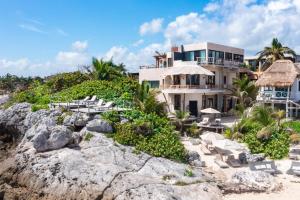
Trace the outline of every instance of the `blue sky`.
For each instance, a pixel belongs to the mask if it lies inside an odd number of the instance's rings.
[[[153,63],[151,56],[155,50],[162,51],[168,50],[171,45],[176,44],[210,41],[245,48],[247,54],[253,54],[269,43],[272,37],[277,37],[285,44],[299,50],[300,22],[300,4],[299,0],[267,0],[263,1],[249,0],[223,0],[211,1],[189,0],[154,0],[150,1],[140,0],[93,0],[25,0],[0,0],[0,75],[11,73],[22,75],[45,75],[62,71],[71,71],[77,69],[79,65],[89,64],[92,56],[108,59],[112,57],[117,62],[124,62],[128,67],[130,71],[136,71],[139,65]]]

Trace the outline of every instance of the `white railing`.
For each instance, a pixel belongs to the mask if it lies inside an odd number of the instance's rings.
[[[213,58],[215,57],[208,57],[207,59],[204,57],[197,57],[197,64],[210,64],[221,65],[230,67],[231,66],[236,66],[236,67],[240,65],[242,63],[240,62],[231,60],[217,59]]]
[[[264,92],[259,92],[259,94],[257,98],[259,100],[264,99],[268,100],[273,99],[287,99],[288,97],[288,92],[286,91],[262,91]]]

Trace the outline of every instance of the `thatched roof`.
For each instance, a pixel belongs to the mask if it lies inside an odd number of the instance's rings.
[[[255,84],[257,86],[276,86],[278,87],[289,86],[293,84],[297,76],[300,75],[300,70],[292,61],[288,60],[279,60],[275,62],[265,71],[263,73],[258,79]]]

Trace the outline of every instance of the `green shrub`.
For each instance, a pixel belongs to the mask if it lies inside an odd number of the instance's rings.
[[[59,116],[56,118],[56,122],[58,125],[62,125],[64,121],[64,117],[63,116]]]
[[[42,105],[37,104],[33,104],[31,107],[31,111],[34,112],[35,112],[42,109],[48,110],[49,108],[49,106],[47,105],[42,104]]]
[[[191,177],[193,177],[194,176],[193,171],[189,169],[185,169],[184,176]]]
[[[90,80],[90,78],[88,74],[80,72],[81,71],[76,71],[74,72],[60,73],[52,76],[47,79],[46,84],[50,89],[51,87],[52,92],[57,92],[71,87],[75,85],[80,84],[85,81]]]
[[[102,118],[108,122],[112,125],[116,124],[116,123],[120,122],[120,114],[116,111],[107,111],[109,112],[105,112],[101,114]]]
[[[282,125],[287,128],[291,128],[293,130],[298,133],[300,133],[300,121],[289,121],[291,122],[287,122]]]
[[[120,123],[116,125],[116,134],[114,135],[114,139],[121,144],[126,145],[134,146],[138,144],[143,138],[142,136],[134,132],[134,128],[132,124],[131,123],[127,123],[121,124]]]
[[[187,129],[187,132],[189,136],[196,138],[198,138],[201,132],[201,129],[198,127],[196,122],[193,122],[190,128]]]

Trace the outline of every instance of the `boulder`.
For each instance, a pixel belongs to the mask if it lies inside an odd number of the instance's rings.
[[[91,118],[87,115],[83,113],[72,113],[72,115],[66,115],[64,118],[63,125],[67,126],[71,126],[75,127],[73,126],[81,127],[86,126],[86,125],[90,119]]]
[[[100,119],[95,119],[93,120],[88,122],[88,124],[86,126],[87,130],[92,132],[105,133],[109,133],[113,132],[113,128],[112,127],[107,121]]]
[[[44,124],[32,128],[35,130],[31,130],[31,132],[35,132],[35,134],[30,141],[32,142],[33,146],[36,150],[38,152],[43,152],[45,151],[59,149],[65,146],[71,142],[72,137],[72,133],[68,128],[64,126],[60,126],[48,127]]]
[[[233,175],[230,180],[228,180],[224,189],[226,194],[227,193],[232,193],[253,192],[266,192],[277,191],[281,189],[282,187],[281,183],[277,182],[275,178],[271,175],[268,173],[261,171],[240,171],[233,174]]]

